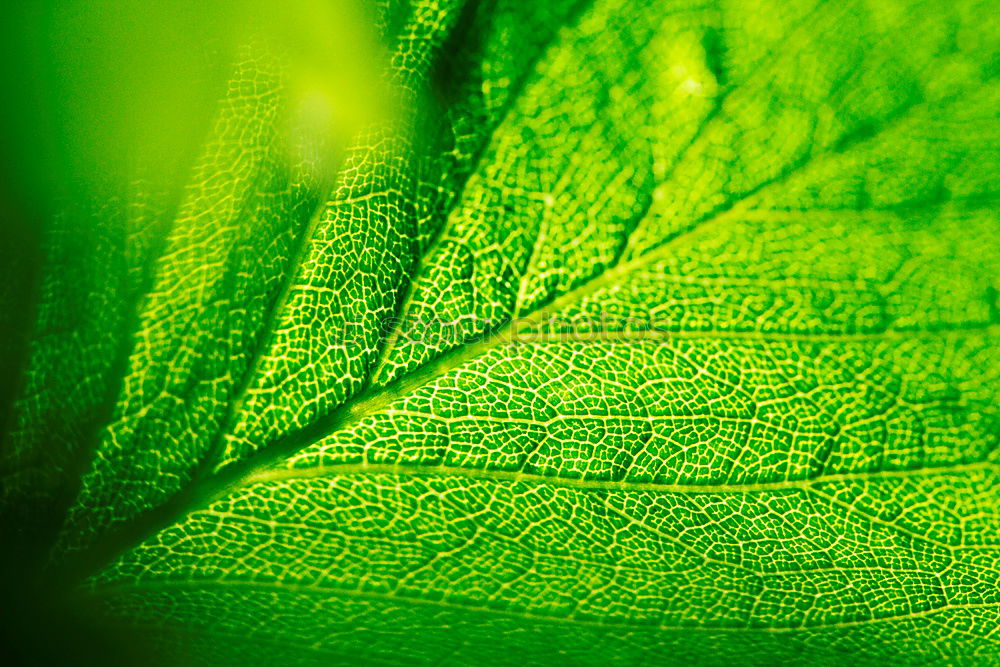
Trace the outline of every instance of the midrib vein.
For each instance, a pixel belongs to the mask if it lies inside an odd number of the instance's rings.
[[[594,342],[610,342],[637,343],[648,341],[660,343],[672,340],[703,341],[745,341],[764,342],[781,341],[822,344],[827,343],[856,342],[887,340],[919,340],[954,337],[973,334],[992,335],[1000,326],[993,323],[974,323],[966,325],[923,329],[885,329],[848,333],[823,333],[815,334],[783,331],[765,332],[750,330],[739,331],[711,330],[617,330],[534,332],[520,334],[515,342],[525,343]]]
[[[454,466],[408,464],[345,464],[292,469],[269,470],[251,475],[244,479],[246,484],[254,484],[336,476],[373,475],[390,475],[412,477],[453,477],[560,487],[591,491],[657,492],[685,494],[750,493],[808,489],[816,485],[848,482],[904,479],[936,475],[960,475],[972,472],[995,470],[1000,464],[988,461],[910,469],[831,474],[793,480],[740,484],[685,484],[646,482],[632,482],[625,480],[599,480],[484,468],[465,468]]]

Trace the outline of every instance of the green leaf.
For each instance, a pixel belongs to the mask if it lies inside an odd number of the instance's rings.
[[[415,2],[386,4],[366,18],[384,44],[377,84],[356,87],[361,113],[338,115],[349,88],[315,85],[315,69],[337,65],[269,37],[247,39],[183,186],[155,188],[140,181],[107,201],[90,191],[46,228],[35,312],[2,455],[5,525],[15,536],[43,514],[42,579],[56,581],[114,636],[140,636],[144,658],[170,664],[897,664],[1000,664],[1000,358],[996,355],[1000,171],[1000,26],[985,2],[819,0]]]

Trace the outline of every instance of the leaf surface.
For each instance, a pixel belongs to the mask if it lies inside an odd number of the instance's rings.
[[[283,105],[295,79],[268,50],[247,46],[159,250],[121,264],[138,291],[134,333],[125,341],[120,384],[110,416],[85,452],[88,465],[55,546],[54,561],[89,565],[81,592],[116,626],[147,634],[163,662],[221,664],[612,664],[993,664],[998,654],[1000,543],[997,311],[1000,86],[995,78],[1000,33],[985,4],[973,2],[589,2],[498,2],[463,5],[429,2],[385,9],[380,24],[387,50],[384,80],[408,113],[378,119],[355,132],[329,182],[301,155],[290,161]],[[102,328],[84,324],[69,338],[36,333],[10,440],[24,452],[75,394],[46,379],[64,373],[59,351],[105,344]],[[118,287],[82,289],[91,300]]]

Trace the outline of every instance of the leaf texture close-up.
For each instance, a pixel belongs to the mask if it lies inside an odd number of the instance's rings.
[[[55,127],[49,152],[32,144],[9,156],[26,195],[12,194],[2,242],[0,500],[6,632],[24,664],[303,665],[1000,665],[1000,309],[1000,26],[993,3],[975,0],[329,0],[287,10],[260,0],[243,9],[191,9],[195,35],[176,46],[169,17],[67,10],[48,18],[87,45],[80,57],[53,28],[47,70],[58,82],[50,116],[8,114],[4,128]],[[217,56],[203,67],[189,54],[203,47]],[[90,28],[103,40],[129,47],[94,48]]]

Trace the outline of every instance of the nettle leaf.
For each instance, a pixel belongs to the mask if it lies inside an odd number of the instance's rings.
[[[170,196],[136,183],[129,196],[61,213],[43,238],[45,261],[18,396],[12,403],[2,460],[8,526],[44,518],[51,526],[46,568],[114,635],[141,637],[152,658],[170,664],[843,664],[996,664],[1000,655],[1000,361],[996,355],[1000,169],[1000,27],[987,2],[901,0],[472,2],[418,1],[379,7],[372,19],[384,43],[383,86],[401,112],[369,115],[338,148],[295,128],[297,72],[279,48],[247,41],[182,188]]]

